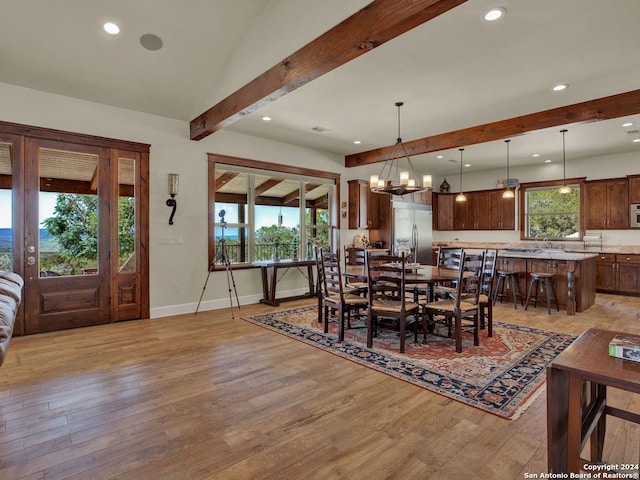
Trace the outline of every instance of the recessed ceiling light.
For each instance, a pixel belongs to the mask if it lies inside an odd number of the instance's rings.
[[[561,91],[566,89],[570,85],[566,84],[557,84],[559,85],[555,85],[552,89],[554,91]]]
[[[120,30],[119,26],[117,24],[110,22],[106,22],[103,26],[104,31],[109,34],[111,35],[115,35],[119,34]]]
[[[487,21],[493,21],[497,20],[501,18],[505,15],[506,11],[504,8],[498,7],[500,8],[496,8],[492,9],[485,13],[484,18]]]
[[[354,140],[353,143],[357,145],[359,145],[363,142],[360,140]]]
[[[640,139],[635,139],[634,138],[633,143],[640,143]]]
[[[533,154],[532,157],[536,158],[540,156],[540,154]]]
[[[442,155],[437,155],[436,157],[437,159],[441,159],[445,157]]]
[[[463,165],[465,166],[463,167],[469,167],[472,165],[468,163]]]
[[[272,120],[272,118],[268,116],[263,116],[262,119],[263,121],[267,122]]]
[[[634,125],[634,123],[632,122],[628,122],[621,125],[624,127],[629,127]]]
[[[549,159],[547,159],[543,162],[546,163],[550,163],[553,162]]]

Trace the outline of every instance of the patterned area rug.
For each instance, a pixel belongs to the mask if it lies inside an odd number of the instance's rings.
[[[418,335],[418,343],[413,342],[413,332],[407,337],[405,354],[398,354],[399,337],[396,332],[380,329],[372,349],[366,348],[366,333],[365,320],[352,320],[352,329],[346,329],[344,342],[337,342],[337,323],[331,321],[328,335],[323,333],[323,325],[317,322],[317,307],[310,306],[250,317],[243,317],[247,321],[265,327],[332,353],[474,407],[507,419],[516,419],[531,403],[544,383],[546,366],[576,338],[570,335],[533,328],[494,321],[493,338],[487,338],[485,330],[481,331],[481,345],[474,348],[471,334],[463,336],[463,353],[455,354],[454,340],[447,337],[445,331],[427,335],[427,344],[422,344],[422,335]]]

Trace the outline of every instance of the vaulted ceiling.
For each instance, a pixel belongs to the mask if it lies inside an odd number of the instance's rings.
[[[637,27],[640,7],[638,0],[503,0],[469,0],[291,91],[261,103],[257,109],[222,128],[310,147],[345,156],[393,145],[397,135],[396,101],[402,101],[402,138],[408,142],[640,89],[640,31]],[[72,1],[32,0],[5,4],[0,27],[0,81],[35,89],[164,116],[191,121],[370,3],[362,0],[202,0]],[[568,117],[567,158],[569,162],[585,157],[640,150],[640,115],[633,113],[618,119],[575,125],[579,118]],[[560,127],[517,136],[505,130],[511,141],[511,157],[514,165],[536,162],[548,157],[557,162],[561,148]],[[464,154],[474,169],[497,168],[504,164],[503,139],[475,145],[470,139]],[[415,157],[416,168],[436,174],[456,172],[457,149],[447,148]],[[506,16],[495,23],[482,20],[483,13],[495,5],[505,8]],[[155,51],[144,48],[139,39],[147,33],[161,38],[163,47]],[[100,29],[108,20],[120,23],[121,34],[111,38]],[[551,87],[562,82],[570,85],[562,92],[552,92]],[[622,127],[623,120],[635,123],[630,127]]]

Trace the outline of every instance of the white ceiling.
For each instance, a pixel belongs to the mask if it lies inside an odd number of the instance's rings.
[[[343,155],[394,144],[397,133],[396,101],[404,101],[401,136],[406,141],[625,92],[640,89],[640,0],[471,0],[271,103],[227,128],[235,131],[312,147]],[[0,82],[2,82],[189,121],[363,6],[367,0],[110,0],[24,0],[4,3],[0,24]],[[567,163],[585,157],[640,150],[640,143],[632,143],[640,134],[640,114],[629,118],[570,126],[567,135]],[[511,145],[512,165],[562,159],[560,127],[513,138]],[[465,159],[476,170],[503,167],[506,147],[500,142],[466,146]],[[449,150],[438,160],[433,153],[414,158],[417,170],[442,175],[458,171],[458,150]],[[165,45],[158,51],[144,50],[138,39],[146,32],[158,35]],[[497,4],[507,9],[507,15],[496,23],[482,21],[483,12]],[[100,29],[107,19],[121,24],[121,35],[111,38]],[[550,91],[557,82],[571,85],[563,93]],[[623,119],[635,122],[633,127],[622,128]],[[261,120],[263,114],[274,118],[269,124]]]

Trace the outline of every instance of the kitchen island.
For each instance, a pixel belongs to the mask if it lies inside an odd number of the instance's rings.
[[[553,274],[557,297],[560,308],[565,309],[567,315],[574,315],[587,309],[595,303],[596,287],[596,262],[599,254],[593,253],[581,253],[550,249],[520,248],[506,248],[498,251],[498,258],[497,269],[515,271],[519,273],[518,279],[521,292],[526,297],[532,272]]]

